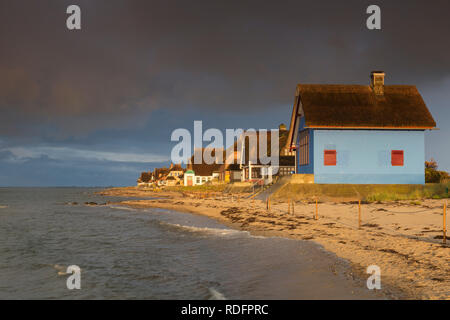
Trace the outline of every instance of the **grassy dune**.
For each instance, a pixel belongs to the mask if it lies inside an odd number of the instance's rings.
[[[359,200],[371,202],[378,201],[413,200],[428,199],[440,199],[449,197],[448,189],[450,184],[446,184],[407,185],[362,185],[336,184],[288,184],[273,194],[271,198],[279,200],[307,200],[318,199],[323,201],[332,200],[344,201]]]

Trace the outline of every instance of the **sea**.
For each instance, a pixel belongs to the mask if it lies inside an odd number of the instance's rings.
[[[355,277],[349,264],[312,241],[292,240],[283,238],[254,236],[247,232],[231,229],[207,217],[162,209],[133,209],[111,203],[128,199],[124,197],[106,197],[97,194],[99,188],[0,188],[0,299],[225,299],[386,299],[383,293],[367,290],[366,279]],[[80,271],[75,275],[68,266],[77,266]],[[73,285],[78,282],[79,289]]]

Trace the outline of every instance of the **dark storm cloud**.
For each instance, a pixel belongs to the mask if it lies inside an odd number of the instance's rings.
[[[173,111],[190,109],[250,112],[291,104],[297,82],[364,83],[371,69],[384,69],[388,72],[387,82],[416,84],[438,82],[448,76],[450,67],[448,34],[450,30],[450,1],[377,1],[382,10],[382,31],[370,31],[365,28],[366,8],[371,3],[363,1],[289,1],[285,2],[237,1],[43,1],[2,1],[0,5],[0,135],[11,136],[40,137],[44,136],[63,137],[86,135],[95,130],[113,128],[124,129],[142,126],[154,120],[150,116],[152,111],[164,108]],[[66,9],[69,4],[79,4],[82,10],[82,31],[70,32],[65,27]]]

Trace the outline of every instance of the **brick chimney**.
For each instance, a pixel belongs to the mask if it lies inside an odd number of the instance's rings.
[[[372,89],[376,95],[384,95],[384,83],[385,73],[382,71],[372,71],[370,75],[371,83],[371,85],[370,83]]]

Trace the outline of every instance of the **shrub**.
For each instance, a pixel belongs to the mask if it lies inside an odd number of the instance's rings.
[[[439,183],[441,180],[441,176],[440,172],[434,169],[430,168],[426,168],[425,171],[425,179],[426,183]]]
[[[426,183],[444,183],[448,182],[449,178],[449,174],[447,172],[443,171],[437,171],[438,165],[437,163],[432,157],[431,160],[425,162],[425,179]]]

